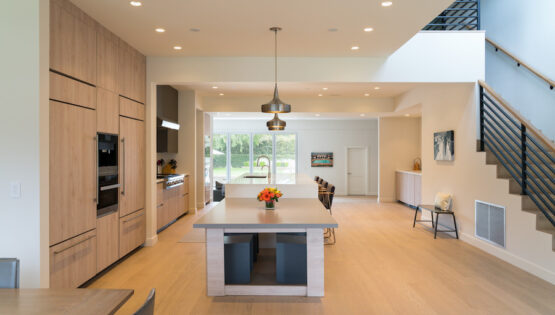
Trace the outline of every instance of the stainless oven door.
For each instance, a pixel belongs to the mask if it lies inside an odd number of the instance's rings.
[[[97,216],[102,216],[106,214],[114,212],[118,210],[119,194],[119,189],[120,185],[118,182],[117,174],[116,176],[99,176],[98,200],[97,211]]]

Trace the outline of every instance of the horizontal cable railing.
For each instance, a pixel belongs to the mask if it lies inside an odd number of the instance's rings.
[[[479,81],[480,89],[480,151],[488,150],[493,153],[498,160],[520,187],[522,195],[527,195],[551,224],[555,225],[555,144],[540,132],[515,110],[488,85],[484,81]]]
[[[480,4],[479,0],[457,0],[452,4],[426,26],[422,30],[441,30],[445,31],[456,30],[480,30]]]
[[[555,82],[526,63],[499,45],[488,38],[486,38],[486,42],[493,46],[494,47],[496,51],[500,51],[504,53],[506,55],[513,59],[518,67],[522,66],[547,83],[551,90],[553,90],[555,86]]]

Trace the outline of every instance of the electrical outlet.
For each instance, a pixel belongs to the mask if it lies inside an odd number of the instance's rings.
[[[19,199],[21,196],[21,183],[19,182],[11,182],[10,185],[10,197],[14,199]]]

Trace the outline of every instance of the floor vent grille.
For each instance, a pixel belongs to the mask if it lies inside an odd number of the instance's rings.
[[[505,248],[505,207],[476,200],[475,203],[475,235],[479,238]]]

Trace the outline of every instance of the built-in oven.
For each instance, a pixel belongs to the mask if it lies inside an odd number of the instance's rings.
[[[97,135],[97,194],[97,216],[102,216],[106,214],[114,212],[118,210],[119,198],[119,187],[120,187],[118,175],[118,136],[113,134],[99,133]]]

